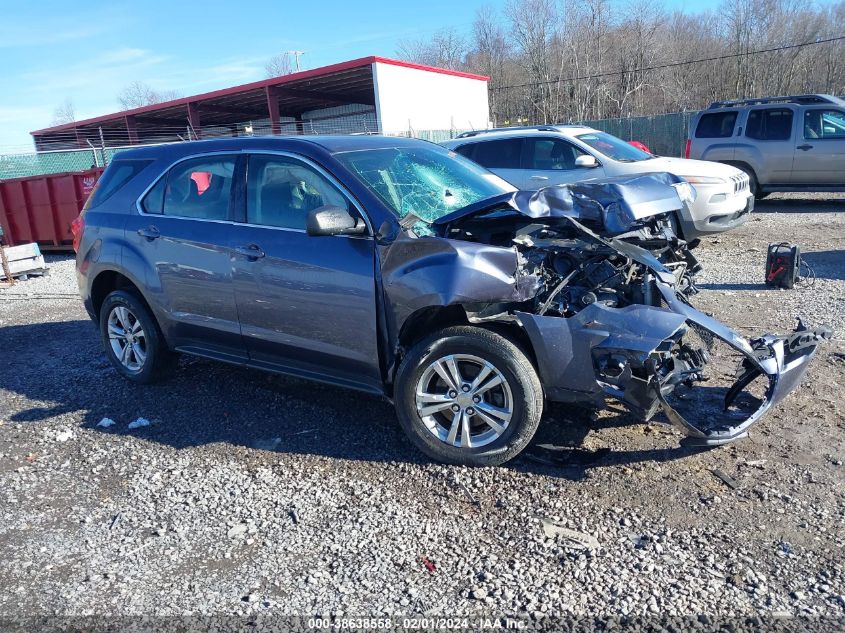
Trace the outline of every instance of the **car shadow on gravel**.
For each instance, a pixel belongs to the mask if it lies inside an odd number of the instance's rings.
[[[845,213],[845,198],[832,198],[781,198],[758,200],[755,204],[753,213],[786,213],[790,214],[809,213]]]
[[[774,288],[767,286],[763,283],[700,283],[695,285],[700,289],[707,290],[758,290],[762,291],[769,290],[775,290]]]
[[[126,435],[180,449],[201,446],[221,445],[258,451],[314,455],[355,460],[423,463],[428,461],[407,442],[397,422],[391,405],[379,398],[349,390],[185,356],[174,376],[162,385],[136,385],[119,377],[105,358],[93,325],[85,320],[7,326],[0,329],[0,349],[13,361],[0,369],[0,388],[14,395],[0,404],[0,417],[15,422],[33,423],[51,421],[84,426],[109,435]],[[604,410],[600,416],[591,410],[559,405],[550,406],[533,443],[513,465],[516,469],[542,472],[580,480],[588,468],[650,460],[663,461],[689,455],[685,450],[625,451],[592,451],[582,447],[589,432],[638,422],[622,410]],[[132,429],[128,425],[141,417],[151,424]],[[116,422],[110,427],[97,426],[105,417]]]
[[[659,424],[643,425],[642,420],[619,405],[611,403],[601,411],[565,404],[553,403],[548,406],[543,422],[531,444],[513,464],[518,469],[576,480],[586,477],[587,471],[593,468],[631,465],[646,462],[666,462],[690,457],[709,449],[678,444],[679,435],[669,429],[668,420],[653,420]],[[620,440],[631,444],[632,449],[586,448],[588,434],[608,429],[627,429],[628,433],[620,431]],[[670,447],[653,445],[668,443],[659,441],[649,442],[652,446],[645,448],[635,448],[643,442],[636,437],[645,434],[655,434],[672,436]]]
[[[801,253],[802,261],[808,265],[816,278],[835,280],[845,280],[845,250],[828,250],[826,251],[809,251]],[[802,276],[809,272],[802,266]]]

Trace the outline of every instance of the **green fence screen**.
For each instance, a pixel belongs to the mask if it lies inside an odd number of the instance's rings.
[[[55,151],[24,154],[14,154],[0,155],[0,180],[67,172],[74,172],[86,170],[96,166],[103,166],[115,152],[111,149],[106,149],[104,154],[103,150],[88,149],[88,150]]]
[[[626,140],[636,140],[644,143],[656,154],[668,156],[682,156],[690,122],[697,112],[687,112],[648,116],[584,121],[580,123],[609,133]],[[0,155],[0,180],[15,178],[85,170],[95,166],[106,166],[115,154],[128,148],[108,148],[104,149],[91,149]],[[448,130],[410,130],[402,135],[438,142],[453,138],[463,130]]]
[[[688,137],[689,126],[691,121],[696,115],[697,111],[684,112],[650,116],[583,121],[582,124],[604,131],[627,141],[634,140],[639,141],[647,145],[653,153],[664,156],[683,156],[685,142]]]

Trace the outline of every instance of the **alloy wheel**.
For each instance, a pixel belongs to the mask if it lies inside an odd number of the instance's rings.
[[[441,357],[431,362],[422,374],[416,386],[415,399],[417,412],[429,431],[444,443],[459,448],[475,448],[482,447],[498,439],[506,430],[513,415],[513,396],[506,378],[493,364],[477,356],[465,354],[454,354]]]
[[[136,373],[142,370],[147,358],[147,351],[146,336],[140,321],[132,311],[124,306],[115,306],[111,311],[108,318],[108,338],[113,353],[122,366],[131,372]]]

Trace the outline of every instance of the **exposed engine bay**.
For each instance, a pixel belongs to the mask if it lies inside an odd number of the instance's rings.
[[[675,233],[671,216],[695,197],[691,188],[670,174],[653,174],[546,188],[536,192],[518,192],[512,203],[519,213],[511,213],[507,207],[492,207],[451,222],[444,233],[445,237],[505,247],[515,244],[526,259],[526,268],[542,277],[548,297],[543,299],[543,313],[557,307],[560,315],[569,316],[583,306],[598,300],[612,307],[622,307],[631,303],[651,303],[650,297],[637,295],[639,289],[648,293],[648,284],[640,288],[637,275],[649,275],[648,271],[599,238],[599,236],[645,249],[674,274],[680,291],[686,294],[696,294],[695,275],[702,269],[688,244]]]
[[[686,243],[674,233],[670,216],[689,196],[674,176],[661,174],[551,188],[535,192],[523,192],[434,221],[436,236],[415,239],[415,264],[404,263],[402,279],[392,277],[389,257],[385,269],[387,283],[399,288],[413,277],[413,286],[430,288],[445,305],[462,305],[470,323],[515,323],[525,331],[532,345],[547,398],[557,401],[603,403],[608,396],[620,400],[646,421],[660,412],[694,442],[716,446],[745,436],[748,428],[799,383],[819,342],[832,334],[829,328],[808,329],[800,320],[794,333],[784,336],[768,335],[747,339],[690,305],[690,297],[697,292],[694,280],[701,267]],[[512,255],[510,270],[502,270],[506,251]],[[453,272],[447,259],[461,270]]]

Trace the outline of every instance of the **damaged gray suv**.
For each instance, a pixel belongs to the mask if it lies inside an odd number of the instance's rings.
[[[660,416],[700,444],[717,445],[745,436],[747,428],[798,384],[826,330],[799,326],[791,335],[745,338],[690,305],[697,265],[666,219],[694,197],[692,187],[667,173],[520,192],[477,165],[432,143],[388,137],[270,137],[202,141],[136,149],[120,153],[107,169],[73,227],[80,292],[113,366],[126,378],[143,384],[166,376],[179,352],[354,388],[391,399],[408,438],[427,455],[444,462],[475,465],[501,464],[518,454],[534,436],[547,401],[602,404],[609,397],[624,403],[642,420]]]

